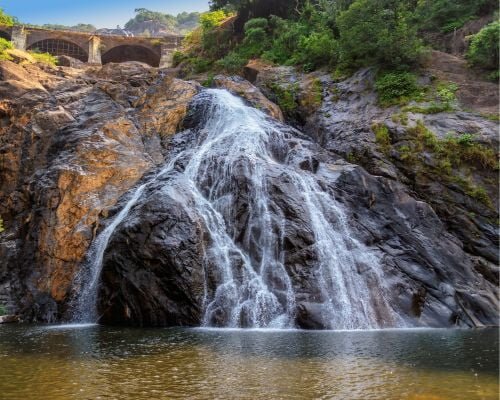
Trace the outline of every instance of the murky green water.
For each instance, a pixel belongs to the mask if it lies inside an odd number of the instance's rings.
[[[92,326],[75,328],[9,325],[0,327],[0,398],[25,400],[36,399],[167,399],[178,398],[201,399],[480,399],[498,399],[498,331],[494,329],[482,330],[425,330],[345,332],[252,331],[160,329],[129,329]]]

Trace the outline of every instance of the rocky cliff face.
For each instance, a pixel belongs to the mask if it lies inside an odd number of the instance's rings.
[[[287,226],[280,249],[296,295],[295,325],[307,328],[328,327],[321,310],[322,298],[315,288],[315,238],[304,220],[300,194],[277,171],[281,168],[296,168],[309,175],[344,208],[355,238],[379,259],[389,303],[409,326],[474,326],[498,323],[498,256],[497,252],[498,190],[497,168],[472,155],[457,167],[443,165],[433,142],[445,139],[448,132],[474,135],[473,142],[490,149],[497,149],[497,124],[468,111],[434,115],[407,113],[402,117],[399,109],[382,109],[377,106],[371,71],[364,71],[341,83],[320,74],[303,77],[288,69],[276,78],[275,70],[267,73],[258,70],[251,77],[271,99],[275,93],[269,89],[277,79],[291,79],[304,94],[295,110],[286,113],[308,136],[289,128],[285,147],[275,154],[281,165],[267,170],[274,212],[286,216]],[[93,239],[124,204],[135,186],[147,180],[180,151],[192,148],[203,133],[202,109],[210,104],[193,107],[190,102],[202,89],[197,83],[180,81],[139,63],[110,64],[98,69],[48,68],[0,61],[0,213],[7,231],[0,234],[0,292],[11,311],[18,313],[26,320],[58,321],[67,310],[74,278]],[[203,315],[205,294],[215,292],[218,279],[204,261],[204,252],[211,239],[201,216],[189,208],[193,198],[187,187],[170,185],[168,175],[150,185],[131,215],[116,231],[105,254],[99,304],[105,322],[145,325],[200,325]],[[234,170],[235,205],[229,223],[237,245],[251,253],[258,240],[244,241],[248,212],[250,171]],[[282,119],[282,112],[247,81],[219,77],[215,84],[228,88],[273,117]],[[357,279],[369,278],[370,267],[358,262]],[[376,141],[376,127],[384,127],[385,142]],[[422,125],[436,136],[431,145],[419,146],[430,138]],[[223,312],[214,312],[214,324],[223,324]],[[380,305],[378,319],[384,321],[384,307]],[[179,173],[189,159],[179,161]],[[293,154],[292,158],[281,159],[283,154]]]
[[[6,230],[2,235],[0,250],[0,287],[9,299],[9,307],[30,319],[53,321],[59,319],[70,294],[73,278],[102,220],[116,201],[138,181],[143,174],[163,159],[160,131],[165,135],[172,134],[181,120],[189,99],[197,90],[197,86],[162,77],[157,71],[137,63],[111,65],[98,69],[53,68],[0,62],[2,100],[0,191],[1,202],[0,211]],[[155,118],[150,115],[168,115],[167,119]]]

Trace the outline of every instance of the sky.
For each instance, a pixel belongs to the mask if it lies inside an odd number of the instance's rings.
[[[134,14],[134,9],[143,8],[176,15],[181,12],[204,11],[208,10],[208,0],[0,0],[0,6],[7,14],[15,16],[22,22],[36,24],[44,24],[49,23],[53,24],[74,25],[78,23],[89,23],[99,28],[107,27],[113,28],[118,25],[123,26]]]

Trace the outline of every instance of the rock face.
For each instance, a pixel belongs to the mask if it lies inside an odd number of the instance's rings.
[[[1,202],[0,211],[6,230],[2,235],[0,250],[0,282],[7,282],[9,306],[29,320],[54,321],[59,319],[65,308],[78,267],[108,210],[157,162],[163,160],[161,140],[155,132],[147,129],[148,113],[154,113],[154,105],[146,106],[143,98],[153,83],[165,89],[159,97],[157,114],[167,110],[175,97],[175,108],[188,101],[195,91],[192,85],[159,76],[158,71],[138,63],[108,65],[100,69],[75,70],[65,67],[44,71],[33,65],[20,66],[10,62],[2,62],[0,66],[0,88],[3,92],[0,141],[0,194]],[[175,110],[179,115],[176,123],[182,118],[182,110]],[[171,128],[164,133],[172,133],[176,129]]]
[[[275,154],[275,161],[267,164],[263,171],[268,203],[266,207],[271,222],[268,228],[281,240],[267,248],[261,221],[254,220],[253,207],[262,206],[260,194],[255,191],[255,171],[251,168],[253,156],[250,145],[232,166],[228,184],[222,182],[225,174],[218,175],[223,163],[212,151],[205,154],[207,164],[199,188],[211,206],[224,205],[218,211],[223,216],[225,229],[238,251],[230,252],[229,266],[235,276],[235,287],[231,286],[245,301],[241,305],[254,302],[245,285],[245,255],[258,266],[269,249],[280,256],[287,274],[280,274],[278,265],[274,264],[265,280],[267,287],[276,297],[280,314],[288,305],[285,277],[289,278],[293,295],[293,305],[288,311],[292,326],[306,328],[345,328],[346,325],[333,324],[328,313],[319,262],[321,255],[317,230],[310,218],[311,209],[306,203],[303,191],[294,181],[295,170],[315,181],[317,193],[330,198],[324,205],[337,202],[346,214],[333,210],[323,215],[330,220],[332,230],[338,229],[341,219],[348,220],[349,229],[344,231],[344,244],[332,243],[332,253],[340,256],[343,245],[353,256],[352,260],[344,259],[337,267],[348,270],[351,260],[355,267],[350,276],[353,280],[349,288],[362,288],[361,282],[365,282],[368,293],[350,292],[350,301],[370,299],[371,327],[431,326],[436,327],[489,325],[498,323],[497,291],[494,266],[487,258],[470,255],[460,239],[450,231],[429,204],[414,197],[414,193],[391,177],[371,175],[361,167],[347,163],[294,130],[269,121],[270,137],[266,150]],[[265,315],[263,325],[256,325],[256,320],[230,302],[240,302],[235,294],[221,294],[226,288],[219,269],[212,245],[220,234],[212,225],[189,183],[190,171],[207,122],[199,117],[211,114],[211,100],[207,99],[192,110],[183,125],[189,129],[172,137],[172,146],[177,151],[169,158],[177,160],[169,173],[153,180],[131,213],[117,229],[105,255],[99,305],[104,322],[143,325],[159,325],[266,326]],[[286,132],[283,139],[273,138],[273,132]],[[352,321],[360,316],[352,313]],[[239,317],[234,321],[234,309]],[[267,308],[274,304],[268,299]],[[227,158],[235,153],[229,150]]]
[[[147,184],[142,195],[112,235],[104,255],[98,298],[101,322],[132,325],[172,326],[176,325],[255,326],[255,317],[266,326],[271,315],[286,316],[290,325],[309,329],[347,326],[333,321],[352,305],[355,326],[476,326],[498,324],[498,169],[491,165],[491,151],[498,146],[496,124],[474,113],[458,111],[433,115],[379,108],[373,86],[373,72],[367,70],[339,83],[320,73],[305,76],[289,68],[262,70],[255,66],[249,73],[260,90],[240,78],[216,77],[215,85],[231,91],[268,115],[259,122],[269,139],[249,157],[245,152],[256,130],[250,122],[238,127],[238,114],[230,121],[239,140],[223,142],[216,153],[198,153],[211,132],[224,132],[227,124],[205,126],[215,106],[198,83],[181,81],[141,63],[108,64],[101,68],[55,68],[0,62],[0,212],[6,231],[0,234],[0,299],[10,314],[20,315],[22,320],[57,322],[69,309],[75,276],[87,265],[84,260],[90,245],[119,212],[140,184]],[[450,131],[466,136],[470,148],[482,150],[450,166],[441,162],[442,149]],[[340,279],[326,279],[320,263],[328,249],[324,239],[341,253]],[[313,222],[306,194],[308,187],[317,199],[323,217]],[[271,265],[260,281],[249,279],[246,265]],[[288,82],[296,107],[286,109],[288,92],[276,92],[276,75],[280,83]],[[262,93],[283,104],[284,114],[305,133],[280,123],[283,112]],[[322,222],[341,234],[336,241],[317,234]],[[340,308],[336,288],[343,284],[351,301]],[[222,220],[213,222],[206,198],[218,207]],[[221,265],[228,265],[235,279],[228,285]],[[196,175],[188,170],[197,154],[201,155]],[[220,247],[215,227],[226,235]],[[358,311],[364,301],[368,316]],[[250,312],[259,304],[266,312]],[[173,163],[166,173],[160,173],[168,162]],[[196,191],[189,177],[196,176]],[[265,211],[259,199],[267,198]],[[383,130],[384,142],[375,134]]]

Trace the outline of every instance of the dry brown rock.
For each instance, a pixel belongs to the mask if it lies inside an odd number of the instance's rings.
[[[216,87],[224,88],[246,99],[252,106],[260,109],[272,117],[283,122],[284,120],[283,114],[279,106],[272,102],[256,87],[246,80],[237,76],[232,77],[228,77],[221,75],[217,75],[214,80]]]

